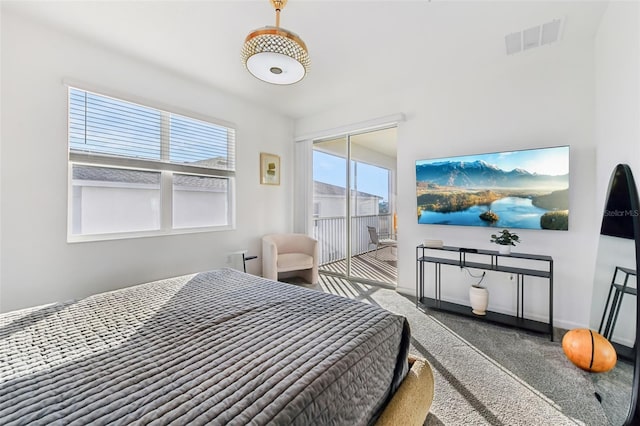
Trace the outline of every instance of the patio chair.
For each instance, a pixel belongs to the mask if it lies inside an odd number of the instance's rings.
[[[369,234],[370,240],[368,247],[372,245],[376,245],[375,252],[375,257],[377,260],[377,253],[380,248],[391,247],[397,247],[397,241],[389,238],[380,238],[378,232],[376,228],[371,226],[367,226]]]

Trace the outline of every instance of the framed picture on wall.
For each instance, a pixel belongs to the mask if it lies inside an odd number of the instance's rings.
[[[260,153],[260,183],[270,185],[280,185],[280,158],[278,155],[265,153]]]

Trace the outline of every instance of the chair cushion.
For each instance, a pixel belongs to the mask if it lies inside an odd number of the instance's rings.
[[[302,253],[287,253],[278,255],[277,262],[277,268],[278,272],[285,272],[298,270],[305,269],[309,269],[313,267],[313,257],[309,255]]]

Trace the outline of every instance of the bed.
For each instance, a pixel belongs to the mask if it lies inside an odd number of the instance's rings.
[[[255,424],[332,424],[341,425],[392,424],[415,410],[419,424],[424,421],[425,392],[430,405],[433,394],[433,377],[427,362],[408,358],[410,330],[405,318],[368,304],[227,269],[221,269],[143,284],[78,300],[18,311],[0,315],[0,424]]]

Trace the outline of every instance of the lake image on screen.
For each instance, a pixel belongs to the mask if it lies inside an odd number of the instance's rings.
[[[429,224],[561,230],[568,230],[569,158],[569,146],[478,155],[431,160],[416,161],[416,182],[418,223]]]

